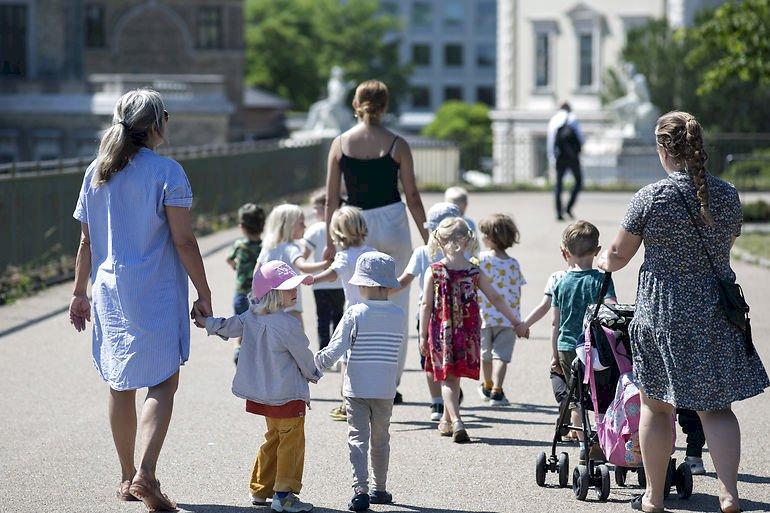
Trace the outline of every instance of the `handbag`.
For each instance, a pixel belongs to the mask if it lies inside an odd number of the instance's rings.
[[[671,178],[676,190],[697,234],[712,271],[718,283],[719,301],[722,310],[730,323],[737,327],[743,333],[746,352],[750,356],[756,353],[752,338],[749,312],[750,308],[745,299],[741,286],[738,284],[720,277],[714,264],[694,215],[691,211],[684,195],[676,181]]]

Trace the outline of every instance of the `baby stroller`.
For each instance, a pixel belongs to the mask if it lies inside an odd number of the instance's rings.
[[[557,444],[570,430],[583,431],[583,439],[580,443],[580,462],[572,473],[572,491],[578,500],[585,500],[590,488],[595,488],[599,501],[607,501],[610,491],[610,474],[606,459],[615,464],[615,481],[620,486],[625,486],[628,472],[636,472],[639,486],[646,487],[646,477],[642,466],[636,433],[625,432],[622,438],[608,431],[604,417],[609,407],[613,409],[609,423],[628,412],[638,415],[638,406],[633,410],[638,401],[638,390],[633,382],[630,341],[628,334],[628,326],[634,315],[634,305],[602,304],[610,283],[611,273],[606,273],[596,304],[588,307],[584,324],[585,333],[578,342],[578,358],[573,362],[568,394],[561,403],[550,455],[542,451],[536,459],[536,483],[544,487],[547,472],[558,473],[560,488],[569,486],[569,455],[565,452],[556,455]],[[670,492],[670,487],[675,485],[680,498],[688,498],[692,493],[692,477],[689,466],[683,464],[676,468],[676,461],[671,459],[667,478],[666,497]],[[583,428],[570,425],[570,403],[578,403]],[[593,411],[596,418],[596,429],[591,425],[587,411]],[[623,401],[636,391],[636,403]]]

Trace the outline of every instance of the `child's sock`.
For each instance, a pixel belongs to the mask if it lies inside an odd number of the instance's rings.
[[[436,397],[432,397],[431,399],[431,403],[434,404],[443,404],[444,402],[442,397],[440,396]]]
[[[279,491],[275,492],[277,497],[280,499],[283,499],[287,497],[289,493],[289,492],[286,491],[282,492],[277,492]]]
[[[502,388],[500,387],[493,387],[492,389],[492,393],[502,393]]]
[[[491,381],[484,381],[483,385],[486,390],[492,390],[493,386],[493,382]]]

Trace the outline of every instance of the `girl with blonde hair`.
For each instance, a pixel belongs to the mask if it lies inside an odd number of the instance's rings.
[[[310,255],[309,248],[301,246],[298,241],[302,239],[306,228],[304,213],[298,205],[290,204],[283,204],[272,209],[265,222],[262,249],[257,260],[257,268],[268,261],[277,260],[285,262],[291,266],[298,272],[308,273],[317,272],[325,268],[329,262],[308,262],[307,260]],[[301,295],[298,294],[296,304],[290,307],[288,312],[302,322],[302,316]]]
[[[438,427],[441,436],[452,436],[455,442],[462,443],[470,441],[460,414],[459,403],[460,378],[465,377],[478,380],[480,368],[480,342],[481,324],[478,294],[479,289],[516,330],[522,323],[519,318],[492,285],[491,281],[466,256],[466,252],[476,253],[478,246],[475,236],[463,218],[445,218],[431,234],[428,245],[431,256],[443,253],[444,257],[439,262],[432,264],[425,277],[420,322],[420,351],[426,357],[425,372],[433,372],[434,380],[442,383],[442,393],[445,409]],[[521,335],[527,337],[528,333],[524,331]]]

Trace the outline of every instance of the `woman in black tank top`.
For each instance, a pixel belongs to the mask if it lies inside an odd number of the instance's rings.
[[[398,184],[399,179],[403,188],[407,205],[425,243],[429,237],[425,225],[425,211],[416,185],[411,152],[407,143],[402,139],[380,125],[380,120],[387,107],[388,99],[387,87],[379,81],[371,80],[359,85],[352,104],[360,123],[333,141],[329,154],[327,175],[325,220],[327,225],[327,242],[323,257],[330,258],[336,252],[329,236],[329,226],[333,212],[339,207],[342,175],[345,179],[348,204],[362,209],[367,227],[366,245],[390,255],[395,260],[397,276],[401,274],[408,264],[412,252],[410,231],[405,207],[401,200]],[[409,298],[408,291],[403,291],[389,298],[405,312],[402,330],[407,341]],[[403,371],[406,355],[406,342],[399,354],[399,380]],[[401,395],[397,392],[394,402],[398,403]]]

